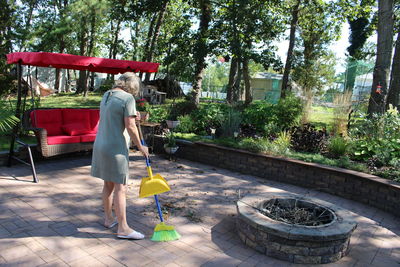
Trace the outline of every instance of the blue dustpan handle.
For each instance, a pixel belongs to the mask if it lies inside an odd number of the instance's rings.
[[[146,166],[148,167],[152,166],[150,165],[150,161],[149,157],[144,158],[146,159]],[[147,146],[144,140],[145,139],[141,139],[141,143],[143,146]]]
[[[158,212],[160,219],[161,222],[164,222],[160,206],[158,199],[158,196],[156,195],[154,195],[155,200],[157,207]],[[149,157],[146,157],[146,166],[149,167],[150,167],[150,161]],[[141,143],[142,145],[146,145],[144,139],[141,139]]]

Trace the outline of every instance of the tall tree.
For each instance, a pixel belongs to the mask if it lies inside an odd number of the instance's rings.
[[[156,47],[158,39],[160,32],[161,26],[163,23],[168,4],[169,0],[163,0],[162,3],[161,8],[158,13],[156,22],[155,26],[148,51],[147,52],[147,56],[146,61],[151,62],[153,61],[154,51]],[[150,78],[150,73],[146,73],[145,78],[145,82],[148,82]]]
[[[211,11],[212,9],[210,0],[199,0],[199,7],[201,11],[197,40],[196,44],[194,48],[194,56],[196,64],[194,78],[192,93],[192,101],[196,108],[199,104],[202,85],[202,81],[206,64],[205,59],[208,53],[209,25],[211,21]]]
[[[291,71],[292,65],[293,56],[293,52],[295,44],[296,35],[296,31],[298,20],[298,15],[300,7],[301,1],[302,0],[296,0],[292,8],[291,15],[290,29],[288,50],[286,59],[284,71],[282,79],[281,94],[281,98],[285,98],[290,88],[288,88],[289,75]]]
[[[385,95],[387,94],[389,86],[389,78],[391,61],[392,57],[393,35],[394,20],[393,11],[393,0],[378,0],[378,22],[377,39],[378,37],[377,46],[377,53],[373,75],[373,82],[371,90],[368,108],[368,114],[370,117],[374,113],[383,113],[385,110]]]
[[[350,45],[347,49],[349,56],[347,62],[347,66],[345,86],[345,91],[353,91],[354,86],[357,73],[358,61],[364,59],[367,55],[363,50],[365,44],[368,38],[372,35],[375,25],[373,18],[374,13],[372,8],[375,4],[375,0],[362,0],[356,7],[352,7],[357,11],[348,14],[347,20],[350,26],[350,34],[349,41]]]
[[[296,60],[293,72],[293,80],[301,87],[305,103],[303,122],[307,122],[309,113],[313,100],[314,95],[321,91],[323,87],[333,81],[334,75],[334,58],[333,53],[328,50],[328,45],[334,40],[338,38],[341,25],[331,18],[331,11],[329,5],[321,1],[312,1],[309,5],[305,6],[301,11],[299,15],[299,39],[296,43]]]
[[[400,29],[398,28],[397,27],[398,34],[397,32],[397,37],[393,59],[391,74],[390,85],[386,103],[386,110],[388,109],[390,104],[395,107],[399,108],[400,110],[400,100],[399,102],[400,94]]]

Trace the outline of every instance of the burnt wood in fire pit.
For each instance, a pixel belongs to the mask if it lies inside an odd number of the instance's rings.
[[[345,256],[349,248],[350,237],[357,225],[351,212],[330,203],[317,199],[312,199],[298,195],[286,193],[263,193],[265,194],[247,196],[237,202],[238,217],[237,222],[237,229],[241,240],[247,245],[269,256],[295,263],[317,264],[334,262]]]

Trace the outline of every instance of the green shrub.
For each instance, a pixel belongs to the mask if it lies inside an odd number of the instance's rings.
[[[157,122],[159,123],[167,119],[169,110],[167,106],[163,105],[149,105],[148,110],[147,110],[149,113],[149,121],[152,122]]]
[[[210,128],[219,128],[224,117],[224,111],[228,108],[227,105],[222,104],[210,103],[202,103],[198,109],[192,111],[190,115],[195,123],[195,133],[200,134],[206,134],[204,133],[210,134]]]
[[[245,124],[249,124],[255,126],[257,131],[261,133],[264,133],[264,126],[272,122],[277,121],[275,117],[274,108],[273,110],[274,105],[269,103],[265,101],[253,101],[249,106],[244,109],[242,114],[243,118],[243,123]]]
[[[178,121],[179,119],[180,123],[175,130],[176,132],[185,133],[191,133],[195,131],[195,123],[191,117],[190,115],[184,115],[182,116],[178,116]]]
[[[303,107],[300,99],[293,96],[289,96],[284,99],[279,100],[278,104],[272,104],[265,101],[255,101],[243,110],[243,122],[246,124],[250,124],[255,126],[258,132],[259,132],[265,136],[270,133],[270,129],[268,125],[275,125],[279,126],[279,131],[287,129],[292,126],[297,125],[300,119],[303,109]]]
[[[361,120],[360,120],[350,128],[349,134],[352,140],[351,145],[353,159],[365,161],[370,158],[375,157],[379,158],[379,161],[386,165],[393,159],[400,159],[400,115],[396,108],[392,108],[383,114],[373,114],[372,118],[365,117]]]
[[[270,142],[266,139],[259,139],[247,138],[243,138],[239,143],[239,147],[243,149],[258,153],[270,150],[271,144],[270,146]]]
[[[347,151],[348,144],[346,140],[341,136],[334,136],[328,139],[327,148],[329,155],[330,156],[334,158],[338,158],[345,155]]]
[[[282,129],[288,129],[288,128],[298,124],[300,120],[303,110],[303,105],[301,99],[292,95],[288,95],[286,98],[282,99],[281,98],[276,106],[275,112],[275,116],[277,119],[276,123],[281,126]]]

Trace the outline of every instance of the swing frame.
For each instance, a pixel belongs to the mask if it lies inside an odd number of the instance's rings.
[[[81,56],[66,54],[43,52],[18,52],[14,53],[6,54],[8,64],[16,64],[18,84],[17,89],[17,103],[15,113],[15,117],[19,118],[19,123],[17,123],[13,129],[10,142],[10,147],[8,157],[8,162],[7,166],[11,167],[14,160],[31,167],[34,184],[39,182],[37,175],[31,148],[31,145],[25,143],[18,139],[18,136],[21,128],[22,120],[21,115],[22,87],[22,77],[23,65],[41,67],[50,67],[64,69],[80,70],[92,72],[97,72],[111,74],[122,74],[126,72],[145,73],[156,73],[159,67],[159,63],[133,61]],[[29,162],[26,161],[15,156],[14,146],[16,142],[28,150]],[[33,97],[32,81],[29,86]],[[27,92],[26,90],[24,101],[25,105]],[[31,77],[30,70],[29,72],[29,79]]]

